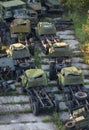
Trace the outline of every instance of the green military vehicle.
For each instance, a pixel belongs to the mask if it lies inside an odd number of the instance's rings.
[[[38,15],[42,15],[45,14],[46,10],[46,8],[44,7],[42,7],[41,2],[41,0],[27,0],[26,4],[27,2],[27,7],[30,9],[32,9],[38,13]]]
[[[23,75],[19,77],[18,81],[21,82],[21,86],[23,87],[23,90],[25,90],[29,96],[29,99],[31,104],[31,108],[33,112],[34,115],[38,115],[40,113],[40,109],[41,111],[43,110],[45,111],[49,109],[50,110],[51,108],[51,110],[58,107],[55,102],[54,97],[50,89],[48,88],[47,87],[47,83],[48,85],[47,80],[46,73],[41,69],[35,68],[37,69],[32,69],[24,71]]]
[[[22,72],[24,70],[28,69],[35,68],[34,60],[31,59],[30,53],[27,46],[24,45],[20,43],[15,43],[11,45],[10,45],[9,49],[7,51],[8,56],[11,57],[13,58],[11,59],[13,59],[16,72],[16,79],[18,75],[19,76]]]
[[[20,41],[21,43],[25,43],[26,45],[25,41],[27,40],[27,35],[28,37],[31,33],[31,24],[30,20],[21,18],[16,18],[18,19],[15,19],[11,22],[10,27],[11,39],[11,43],[14,43]]]
[[[57,73],[61,71],[61,69],[67,66],[70,66],[72,61],[71,59],[72,55],[72,53],[70,49],[68,44],[63,42],[56,42],[58,43],[54,43],[53,45],[49,50],[50,64],[49,76],[50,80],[53,80],[57,78]]]
[[[10,27],[11,34],[16,33],[30,33],[31,31],[31,24],[29,20],[27,20],[29,19],[25,20],[21,18],[17,18],[19,19],[14,19],[11,24]]]
[[[58,78],[57,80],[58,88],[62,90],[64,94],[66,104],[68,107],[70,113],[72,117],[72,121],[70,118],[70,121],[66,123],[66,126],[68,130],[70,129],[70,130],[74,129],[75,130],[80,129],[84,129],[88,127],[89,128],[88,124],[89,120],[89,115],[88,117],[89,109],[89,100],[88,96],[89,98],[89,93],[85,87],[84,86],[84,78],[83,74],[81,70],[74,66],[70,66],[72,67],[65,67],[57,74]]]
[[[45,35],[43,36],[47,35],[51,35],[51,34],[55,35],[56,34],[56,30],[55,25],[49,22],[40,22],[37,24],[36,31],[36,35],[39,37]]]
[[[51,47],[54,42],[55,38],[53,37],[56,37],[56,29],[54,25],[55,24],[53,24],[49,22],[40,22],[36,25],[38,26],[35,28],[36,35],[38,38],[40,40],[42,49],[44,50],[46,54],[49,54],[49,51],[50,45]]]
[[[56,12],[62,14],[63,14],[64,8],[63,10],[63,6],[59,0],[44,0],[44,3],[43,3],[45,6],[48,12]]]
[[[27,8],[26,11],[26,12],[28,16],[30,21],[31,21],[31,25],[33,26],[33,25],[37,24],[38,20],[38,15],[36,11],[32,9]]]
[[[66,86],[77,85],[75,84],[79,85],[83,85],[84,84],[83,80],[84,78],[81,70],[76,68],[75,66],[71,66],[69,67],[65,67],[62,69],[61,70],[57,75],[58,77],[58,82],[59,86],[65,87]]]
[[[28,89],[31,87],[43,86],[47,86],[47,80],[46,75],[43,70],[39,69],[29,69],[31,70],[26,70],[24,74],[24,75],[21,76],[21,80],[22,86],[26,87]]]
[[[15,61],[17,59],[30,58],[30,54],[28,49],[27,46],[24,45],[20,43],[15,43],[11,45],[10,46],[8,50],[7,49],[7,54],[13,58]]]

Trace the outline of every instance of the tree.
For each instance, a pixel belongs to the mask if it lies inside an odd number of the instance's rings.
[[[80,11],[84,8],[86,8],[89,4],[89,0],[61,0],[61,1],[65,6],[66,7],[71,11]]]

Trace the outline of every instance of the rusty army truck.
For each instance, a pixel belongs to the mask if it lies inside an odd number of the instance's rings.
[[[66,121],[65,127],[66,125],[67,130],[73,130],[71,129],[75,130],[82,129],[82,130],[89,129],[89,124],[88,126],[89,118],[89,100],[88,96],[89,98],[89,93],[85,87],[84,86],[84,76],[81,69],[78,68],[74,66],[69,66],[71,67],[65,67],[62,69],[61,70],[57,75],[58,76],[57,80],[58,88],[63,91],[65,99],[66,104],[68,108],[70,114],[72,118],[67,122]]]
[[[7,49],[7,55],[13,59],[15,68],[16,76],[17,77],[21,74],[23,74],[21,73],[27,69],[35,68],[34,60],[30,58],[32,57],[31,56],[29,51],[28,46],[24,45],[20,43],[13,43],[15,44],[10,45],[9,49]]]
[[[52,45],[54,42],[56,36],[57,38],[56,34],[56,30],[55,25],[50,22],[40,22],[36,25],[38,26],[35,28],[36,35],[40,41],[41,42],[41,46],[43,50],[46,54],[49,54],[49,49]]]
[[[53,80],[57,78],[57,73],[61,71],[61,69],[67,66],[71,66],[72,59],[71,61],[72,57],[72,54],[71,49],[70,49],[68,44],[63,42],[55,42],[51,48],[49,50],[50,66],[49,69],[49,76],[50,80]]]
[[[24,71],[23,75],[19,77],[18,81],[20,82],[24,92],[25,91],[26,91],[29,97],[30,102],[32,111],[34,115],[38,115],[43,109],[43,111],[50,110],[54,110],[54,108],[57,112],[58,108],[58,103],[55,99],[53,94],[50,88],[46,87],[48,86],[47,76],[45,72],[41,69],[37,68],[33,69],[29,69],[25,71]]]

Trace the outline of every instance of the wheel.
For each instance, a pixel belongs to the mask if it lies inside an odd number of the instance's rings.
[[[55,62],[51,62],[53,63],[50,63],[50,68],[49,75],[49,79],[52,80],[56,79],[56,73]]]
[[[25,85],[24,87],[21,80],[21,88],[23,93],[26,93],[26,90]]]
[[[33,102],[32,105],[32,110],[33,114],[37,116],[39,113],[39,104],[37,102]]]
[[[28,69],[30,65],[28,64],[30,63],[21,63],[20,62],[19,67],[23,69]]]
[[[79,91],[75,93],[75,97],[79,100],[85,100],[87,98],[87,94],[88,93]]]
[[[59,112],[59,101],[57,100],[55,100],[55,111],[58,112]]]
[[[66,130],[73,130],[71,129],[75,128],[75,123],[73,121],[69,121],[65,124]]]
[[[57,86],[59,90],[63,90],[61,84],[58,82],[60,82],[57,76]]]

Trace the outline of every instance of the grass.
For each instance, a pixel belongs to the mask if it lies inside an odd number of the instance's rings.
[[[51,121],[52,119],[52,121],[56,126],[58,130],[65,130],[65,125],[64,127],[60,119],[59,118],[57,113],[53,113],[52,117]]]
[[[35,65],[39,68],[41,68],[41,64],[40,57],[37,55],[41,52],[40,51],[37,47],[36,49],[34,58],[35,60]]]
[[[46,116],[44,117],[43,122],[52,122],[56,125],[57,129],[58,130],[66,130],[65,127],[65,125],[64,127],[60,119],[59,118],[57,113],[55,112],[51,115],[53,116]]]
[[[52,122],[52,117],[48,116],[45,116],[42,121],[45,122]]]
[[[86,36],[82,29],[82,25],[86,23],[87,15],[87,14],[80,15],[76,13],[69,13],[68,16],[71,20],[72,18],[74,22],[74,25],[75,33],[77,37],[81,43],[85,42],[85,38]]]
[[[5,112],[0,112],[0,115],[4,115],[9,114],[7,115],[11,114],[15,114],[19,113],[20,114],[25,113],[23,114],[28,113],[32,113],[32,110],[30,108],[29,110],[17,111],[19,112],[15,111],[13,112],[11,111],[7,112],[9,111]]]
[[[89,82],[85,82],[84,85],[89,85]]]
[[[21,105],[29,103],[29,102],[22,101],[20,102],[13,102],[7,103],[9,102],[5,103],[1,103],[4,105],[13,105],[20,104]]]

